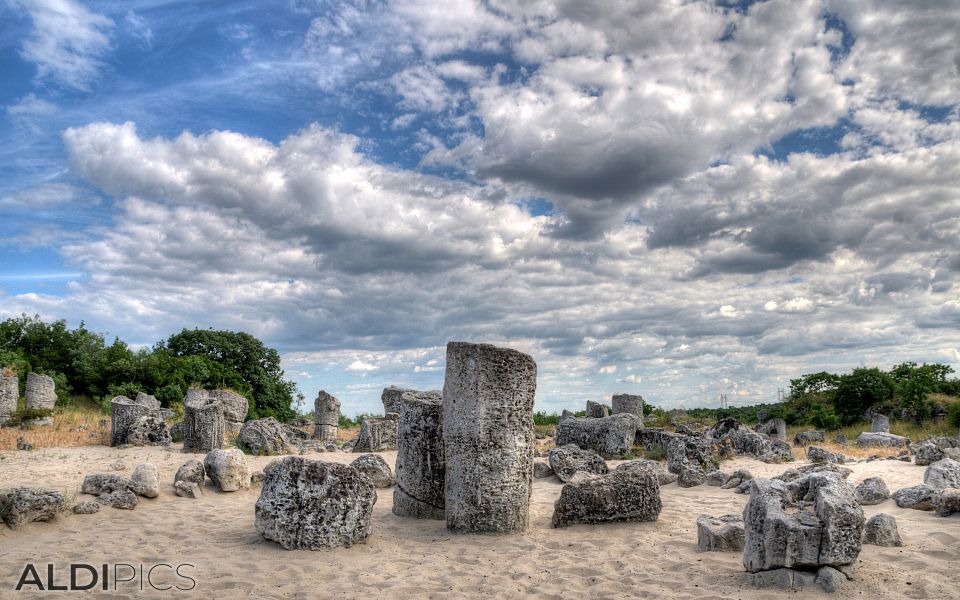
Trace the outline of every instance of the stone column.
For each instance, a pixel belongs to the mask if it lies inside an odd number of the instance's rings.
[[[591,401],[586,401],[586,409],[585,413],[588,418],[602,418],[610,415],[610,411],[609,407],[603,404]]]
[[[384,408],[384,415],[395,414],[400,414],[402,407],[401,396],[407,392],[416,392],[415,390],[411,390],[400,388],[392,385],[382,390],[381,398]]]
[[[133,400],[124,396],[117,396],[111,400],[111,446],[118,446],[127,443],[128,436],[139,418],[150,414],[155,411],[151,410],[151,405],[140,398]]]
[[[641,395],[621,394],[612,396],[612,414],[632,414],[640,418],[642,427],[643,409],[643,399]]]
[[[184,429],[183,452],[208,452],[214,449],[224,448],[225,424],[223,408],[219,401],[212,399],[185,403],[184,412]]]
[[[19,397],[18,378],[15,373],[11,372],[8,374],[0,374],[0,425],[4,425],[16,411]]]
[[[397,439],[397,456],[395,468],[396,483],[393,494],[393,514],[419,518],[444,519],[444,479],[445,475],[444,444],[442,434],[442,402],[440,392],[423,392],[407,391],[401,395]]]
[[[336,441],[339,429],[340,401],[336,398],[323,390],[320,390],[315,401],[315,424],[314,437],[320,440],[329,441]]]
[[[25,409],[38,409],[53,410],[56,402],[55,384],[52,378],[46,375],[32,373],[28,373],[25,391],[25,398],[24,405]],[[53,416],[42,418],[29,420],[28,424],[34,426],[49,426],[53,424]]]
[[[875,413],[872,417],[872,423],[871,432],[876,433],[889,433],[889,420],[887,416]]]
[[[455,532],[472,533],[492,532],[497,533],[522,532],[527,528],[533,469],[533,407],[536,384],[536,364],[531,357],[518,351],[485,344],[450,342],[447,347],[442,416],[445,459],[445,512],[448,529]]]

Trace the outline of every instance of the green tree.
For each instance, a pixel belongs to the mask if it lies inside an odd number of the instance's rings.
[[[894,382],[891,376],[877,368],[857,368],[851,373],[840,376],[838,385],[833,393],[833,399],[834,411],[844,425],[850,425],[862,418],[867,409],[891,399],[894,391]]]

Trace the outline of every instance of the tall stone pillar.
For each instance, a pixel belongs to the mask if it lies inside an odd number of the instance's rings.
[[[642,426],[643,410],[644,403],[641,395],[621,394],[612,396],[612,409],[611,414],[631,414],[641,418],[640,426]]]
[[[226,430],[223,407],[217,399],[208,399],[185,403],[184,412],[184,431],[183,452],[208,452],[214,449],[223,449]]]
[[[25,390],[24,409],[35,409],[54,410],[56,399],[55,384],[53,379],[47,375],[43,375],[32,373],[28,373]],[[41,418],[31,419],[27,424],[33,426],[49,426],[53,425],[53,416]]]
[[[125,396],[114,397],[111,402],[111,446],[118,446],[127,443],[127,439],[134,425],[140,417],[158,413],[159,403],[155,411],[152,405],[139,395],[135,401]],[[142,395],[148,398],[150,396]]]
[[[0,425],[4,425],[16,411],[19,397],[19,383],[17,375],[10,370],[9,374],[0,373]]]
[[[449,342],[447,347],[442,419],[445,460],[445,512],[448,529],[455,532],[472,533],[500,533],[521,532],[527,528],[533,468],[533,408],[536,383],[536,365],[532,357],[517,351],[484,344]]]
[[[315,401],[315,424],[314,437],[320,440],[329,441],[336,441],[339,429],[340,405],[340,401],[336,398],[323,390],[320,390]]]
[[[397,438],[397,456],[395,468],[396,483],[393,494],[393,514],[419,518],[444,519],[444,479],[445,475],[444,444],[442,434],[442,402],[440,392],[419,392],[407,390],[400,396]]]

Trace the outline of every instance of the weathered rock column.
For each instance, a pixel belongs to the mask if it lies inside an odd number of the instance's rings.
[[[117,396],[111,400],[111,446],[118,446],[127,443],[127,439],[134,426],[140,417],[146,416],[154,412],[149,404],[140,399],[132,400],[125,396]]]
[[[641,395],[620,394],[612,396],[612,409],[611,414],[631,414],[637,416],[640,420],[637,427],[642,427],[643,411],[644,402]]]
[[[483,344],[450,342],[447,346],[442,418],[445,460],[445,512],[448,529],[455,532],[472,533],[494,532],[499,533],[520,532],[527,528],[533,469],[533,407],[536,384],[536,365],[532,357],[514,350]]]
[[[38,409],[53,410],[56,402],[55,384],[52,378],[46,375],[32,373],[28,373],[25,391],[25,398],[24,405],[25,409]],[[36,426],[49,426],[53,424],[53,416],[42,418],[29,420],[29,425]]]
[[[880,414],[873,414],[871,432],[874,433],[889,433],[889,419],[887,416]]]
[[[592,418],[602,418],[610,415],[610,411],[609,407],[603,404],[587,400],[586,405],[586,416]]]
[[[183,452],[208,452],[214,449],[224,448],[225,424],[222,404],[217,400],[209,399],[185,403],[184,412],[184,429]]]
[[[314,437],[320,440],[336,441],[339,430],[340,401],[336,398],[323,390],[320,390],[315,401],[315,422]]]
[[[381,398],[384,408],[384,415],[395,414],[400,414],[402,407],[401,396],[407,392],[415,392],[415,390],[409,390],[392,385],[382,390]]]
[[[397,456],[395,468],[396,485],[393,494],[393,514],[419,518],[444,519],[444,479],[445,475],[444,444],[442,434],[442,401],[440,392],[421,392],[407,391],[400,396],[400,417],[398,421],[397,444]]]
[[[17,375],[11,372],[9,375],[5,374],[0,374],[0,425],[5,424],[17,409],[19,394],[19,383]]]

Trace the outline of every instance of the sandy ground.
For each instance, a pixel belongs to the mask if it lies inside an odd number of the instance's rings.
[[[174,449],[144,448],[119,449],[91,447],[0,453],[0,487],[49,486],[75,496],[85,474],[110,472],[107,465],[122,457],[128,476],[137,463],[152,462],[161,472],[162,491],[158,499],[143,499],[133,512],[105,507],[96,515],[66,514],[52,522],[31,523],[18,532],[0,526],[0,598],[70,597],[317,598],[408,598],[412,597],[477,598],[780,598],[795,592],[757,589],[747,586],[739,553],[698,553],[695,520],[699,514],[741,513],[747,497],[714,487],[679,488],[675,483],[662,487],[663,510],[657,522],[549,528],[553,505],[563,486],[554,478],[534,482],[529,529],[525,535],[497,536],[452,535],[441,522],[396,517],[391,513],[392,489],[378,490],[373,533],[366,544],[326,551],[288,551],[260,537],[254,527],[254,505],[260,489],[220,494],[208,485],[202,500],[175,497],[172,488],[173,473],[185,460],[203,455],[185,455]],[[864,508],[867,517],[884,511],[897,517],[904,548],[863,547],[855,580],[831,597],[817,587],[804,589],[805,596],[840,598],[960,598],[960,514],[944,519],[932,513],[902,509],[890,501]],[[54,563],[60,584],[70,563],[154,565],[191,564],[182,571],[196,581],[195,590],[140,593],[137,582],[119,584],[120,592],[13,592],[26,563],[35,563],[44,578],[46,563]],[[891,490],[921,482],[924,468],[897,461],[852,464],[854,484],[869,476],[883,476]],[[725,472],[744,467],[761,476],[772,476],[788,468],[744,458],[722,464]],[[193,585],[160,567],[151,581]],[[314,458],[346,463],[357,455],[333,453],[310,455]],[[254,468],[262,468],[270,458],[248,457]],[[396,453],[381,453],[392,466]],[[128,577],[129,569],[120,568],[120,579]]]

